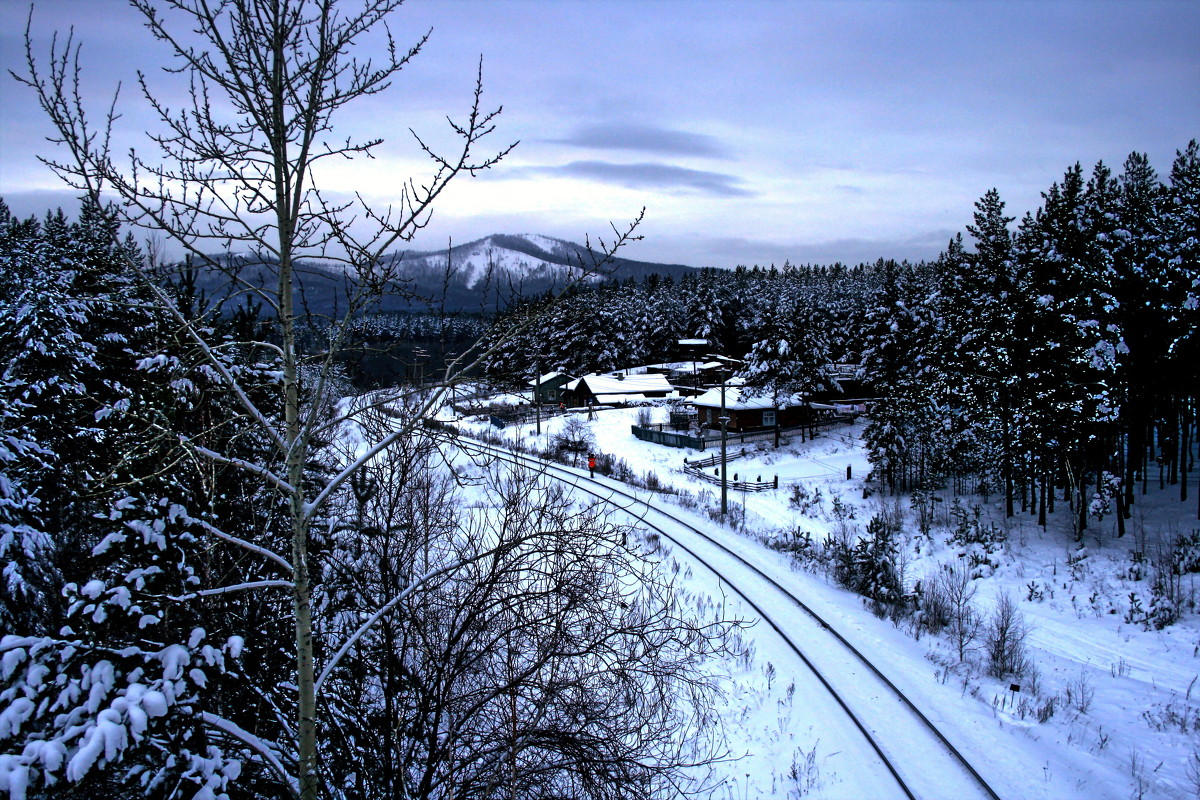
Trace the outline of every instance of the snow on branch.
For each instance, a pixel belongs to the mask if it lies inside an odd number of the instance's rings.
[[[201,717],[206,724],[239,741],[261,756],[291,791],[293,796],[299,796],[299,786],[295,779],[284,767],[268,742],[244,729],[233,722],[209,712],[202,712]]]
[[[259,588],[281,588],[294,589],[295,584],[291,581],[279,580],[262,580],[242,583],[224,587],[202,590],[196,592],[178,596],[166,595],[166,599],[176,602],[182,602],[200,597],[211,596]]]

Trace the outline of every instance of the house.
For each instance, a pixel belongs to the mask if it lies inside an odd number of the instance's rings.
[[[797,395],[781,398],[779,404],[770,396],[744,396],[744,381],[738,377],[728,380],[724,388],[718,386],[708,390],[691,401],[697,410],[697,421],[700,426],[719,429],[722,403],[721,394],[725,394],[725,412],[729,418],[727,430],[740,431],[797,426],[809,421],[813,412],[808,403]]]
[[[557,372],[551,372],[532,380],[527,384],[533,392],[537,402],[543,404],[557,404],[564,401],[563,393],[565,385],[573,380],[569,375]]]
[[[630,375],[620,373],[613,375],[588,375],[565,384],[564,393],[567,404],[574,407],[592,404],[596,405],[635,402],[653,398],[665,398],[675,390],[663,374],[636,374]]]

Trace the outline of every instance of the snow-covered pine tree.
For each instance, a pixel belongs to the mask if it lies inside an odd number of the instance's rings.
[[[1184,150],[1178,152],[1171,169],[1164,223],[1169,258],[1166,266],[1167,294],[1171,298],[1170,323],[1172,341],[1168,349],[1171,373],[1178,376],[1177,397],[1182,435],[1180,443],[1181,454],[1189,451],[1190,437],[1194,431],[1200,406],[1200,145],[1193,139]],[[1180,498],[1187,501],[1188,494],[1187,457],[1180,456]],[[1197,489],[1197,517],[1200,518],[1200,485]]]
[[[240,582],[255,568],[214,555],[212,519],[267,531],[251,510],[270,510],[240,473],[227,468],[202,470],[180,439],[189,434],[211,443],[232,436],[234,415],[211,401],[210,378],[175,337],[178,328],[127,267],[139,255],[130,245],[115,245],[109,216],[86,205],[76,225],[55,214],[31,242],[19,243],[5,235],[0,258],[23,271],[23,291],[1,293],[0,310],[17,324],[5,327],[6,389],[19,389],[16,404],[6,391],[6,428],[34,433],[39,450],[4,462],[5,484],[17,485],[32,502],[26,510],[24,543],[4,536],[4,555],[23,590],[8,596],[3,655],[0,783],[16,796],[67,781],[99,794],[116,794],[127,781],[150,793],[172,785],[219,792],[240,769],[206,719],[249,729],[260,727],[258,695],[249,689],[270,681],[260,664],[281,664],[272,642],[254,641],[243,654],[248,629],[268,632],[280,609],[264,609],[262,596],[222,597],[220,587]],[[30,559],[38,568],[35,581],[24,569]],[[39,258],[32,264],[20,262],[32,250]],[[255,675],[242,681],[243,662]],[[242,776],[246,786],[256,782],[252,773]],[[259,377],[272,386],[271,369]],[[30,530],[41,534],[30,548]],[[211,590],[196,591],[202,578]]]
[[[877,268],[881,284],[868,296],[861,334],[863,338],[862,374],[877,399],[863,434],[876,478],[892,492],[933,488],[942,480],[945,463],[938,429],[939,409],[949,401],[939,386],[945,386],[932,346],[937,340],[930,317],[932,288],[922,274],[910,265],[881,260]]]
[[[1119,312],[1119,325],[1127,350],[1118,361],[1118,376],[1122,392],[1121,425],[1128,437],[1127,477],[1135,471],[1142,475],[1144,492],[1152,463],[1163,454],[1161,446],[1162,424],[1170,415],[1165,406],[1169,394],[1159,390],[1170,340],[1168,326],[1168,299],[1163,290],[1167,258],[1164,248],[1162,211],[1165,200],[1164,188],[1145,154],[1134,152],[1127,158],[1115,189],[1115,225],[1108,242],[1115,275],[1114,294],[1122,300]],[[1131,504],[1134,499],[1132,481],[1128,481],[1126,497]]]
[[[1024,364],[1023,341],[1015,327],[1016,278],[1012,234],[1007,225],[1014,219],[1004,214],[1005,205],[994,188],[975,203],[974,224],[967,228],[973,240],[974,252],[946,263],[954,270],[944,277],[938,313],[948,322],[943,338],[943,361],[955,384],[954,389],[963,398],[965,419],[976,435],[974,460],[984,481],[995,478],[1005,495],[1007,513],[1013,514],[1013,482],[1017,468],[1017,455],[1012,440],[1019,403],[1018,378]]]
[[[1017,253],[1021,267],[1017,288],[1018,328],[1027,339],[1024,349],[1027,354],[1020,395],[1023,403],[1017,440],[1029,458],[1030,473],[1019,477],[1033,486],[1040,522],[1045,525],[1047,496],[1059,471],[1078,492],[1113,460],[1111,427],[1118,408],[1114,385],[1117,351],[1123,347],[1116,319],[1118,303],[1109,290],[1113,279],[1110,260],[1103,246],[1105,222],[1111,213],[1105,168],[1100,164],[1086,187],[1078,163],[1044,194],[1044,204],[1036,218],[1026,215],[1017,238]],[[1087,516],[1081,516],[1077,530],[1081,530]]]
[[[759,338],[750,349],[738,374],[745,382],[744,397],[769,397],[776,409],[798,406],[805,406],[814,392],[830,388],[834,382],[829,371],[832,359],[824,316],[811,299],[787,290],[774,305],[765,309],[762,317],[750,323]]]

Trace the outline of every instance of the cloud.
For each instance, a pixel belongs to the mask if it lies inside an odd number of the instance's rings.
[[[848,238],[819,242],[785,242],[739,237],[672,238],[658,244],[666,249],[674,260],[694,266],[732,267],[738,265],[781,265],[786,261],[796,264],[830,264],[837,262],[848,265],[872,263],[880,257],[913,262],[936,259],[955,232],[948,230],[927,230],[907,238]],[[645,260],[658,260],[659,253],[646,255]]]
[[[628,188],[704,194],[721,197],[751,197],[757,193],[743,187],[741,179],[728,174],[692,169],[666,164],[648,162],[631,164],[589,160],[585,160],[552,167],[530,167],[519,171],[595,180],[615,184]]]
[[[718,158],[729,158],[728,150],[715,138],[707,135],[650,126],[615,124],[583,126],[566,138],[551,141],[555,143],[581,147],[612,150],[630,150],[651,153]]]

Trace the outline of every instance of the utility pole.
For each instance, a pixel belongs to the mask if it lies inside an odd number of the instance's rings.
[[[727,383],[731,375],[733,364],[742,364],[740,360],[717,354],[711,354],[707,357],[719,360],[724,365],[721,374],[721,415],[718,419],[721,423],[721,464],[720,468],[721,484],[721,514],[723,520],[726,514],[728,506],[727,497],[727,466],[726,462],[727,444],[727,429],[729,418],[726,406],[726,399]]]
[[[727,426],[729,418],[726,409],[726,388],[728,375],[726,371],[722,371],[721,396],[721,415],[718,419],[721,423],[721,447],[720,451],[721,471],[721,515],[723,521],[727,512]]]
[[[538,437],[541,436],[540,411],[540,359],[535,359],[535,370],[534,393],[533,400],[535,408],[536,424],[536,432]]]

